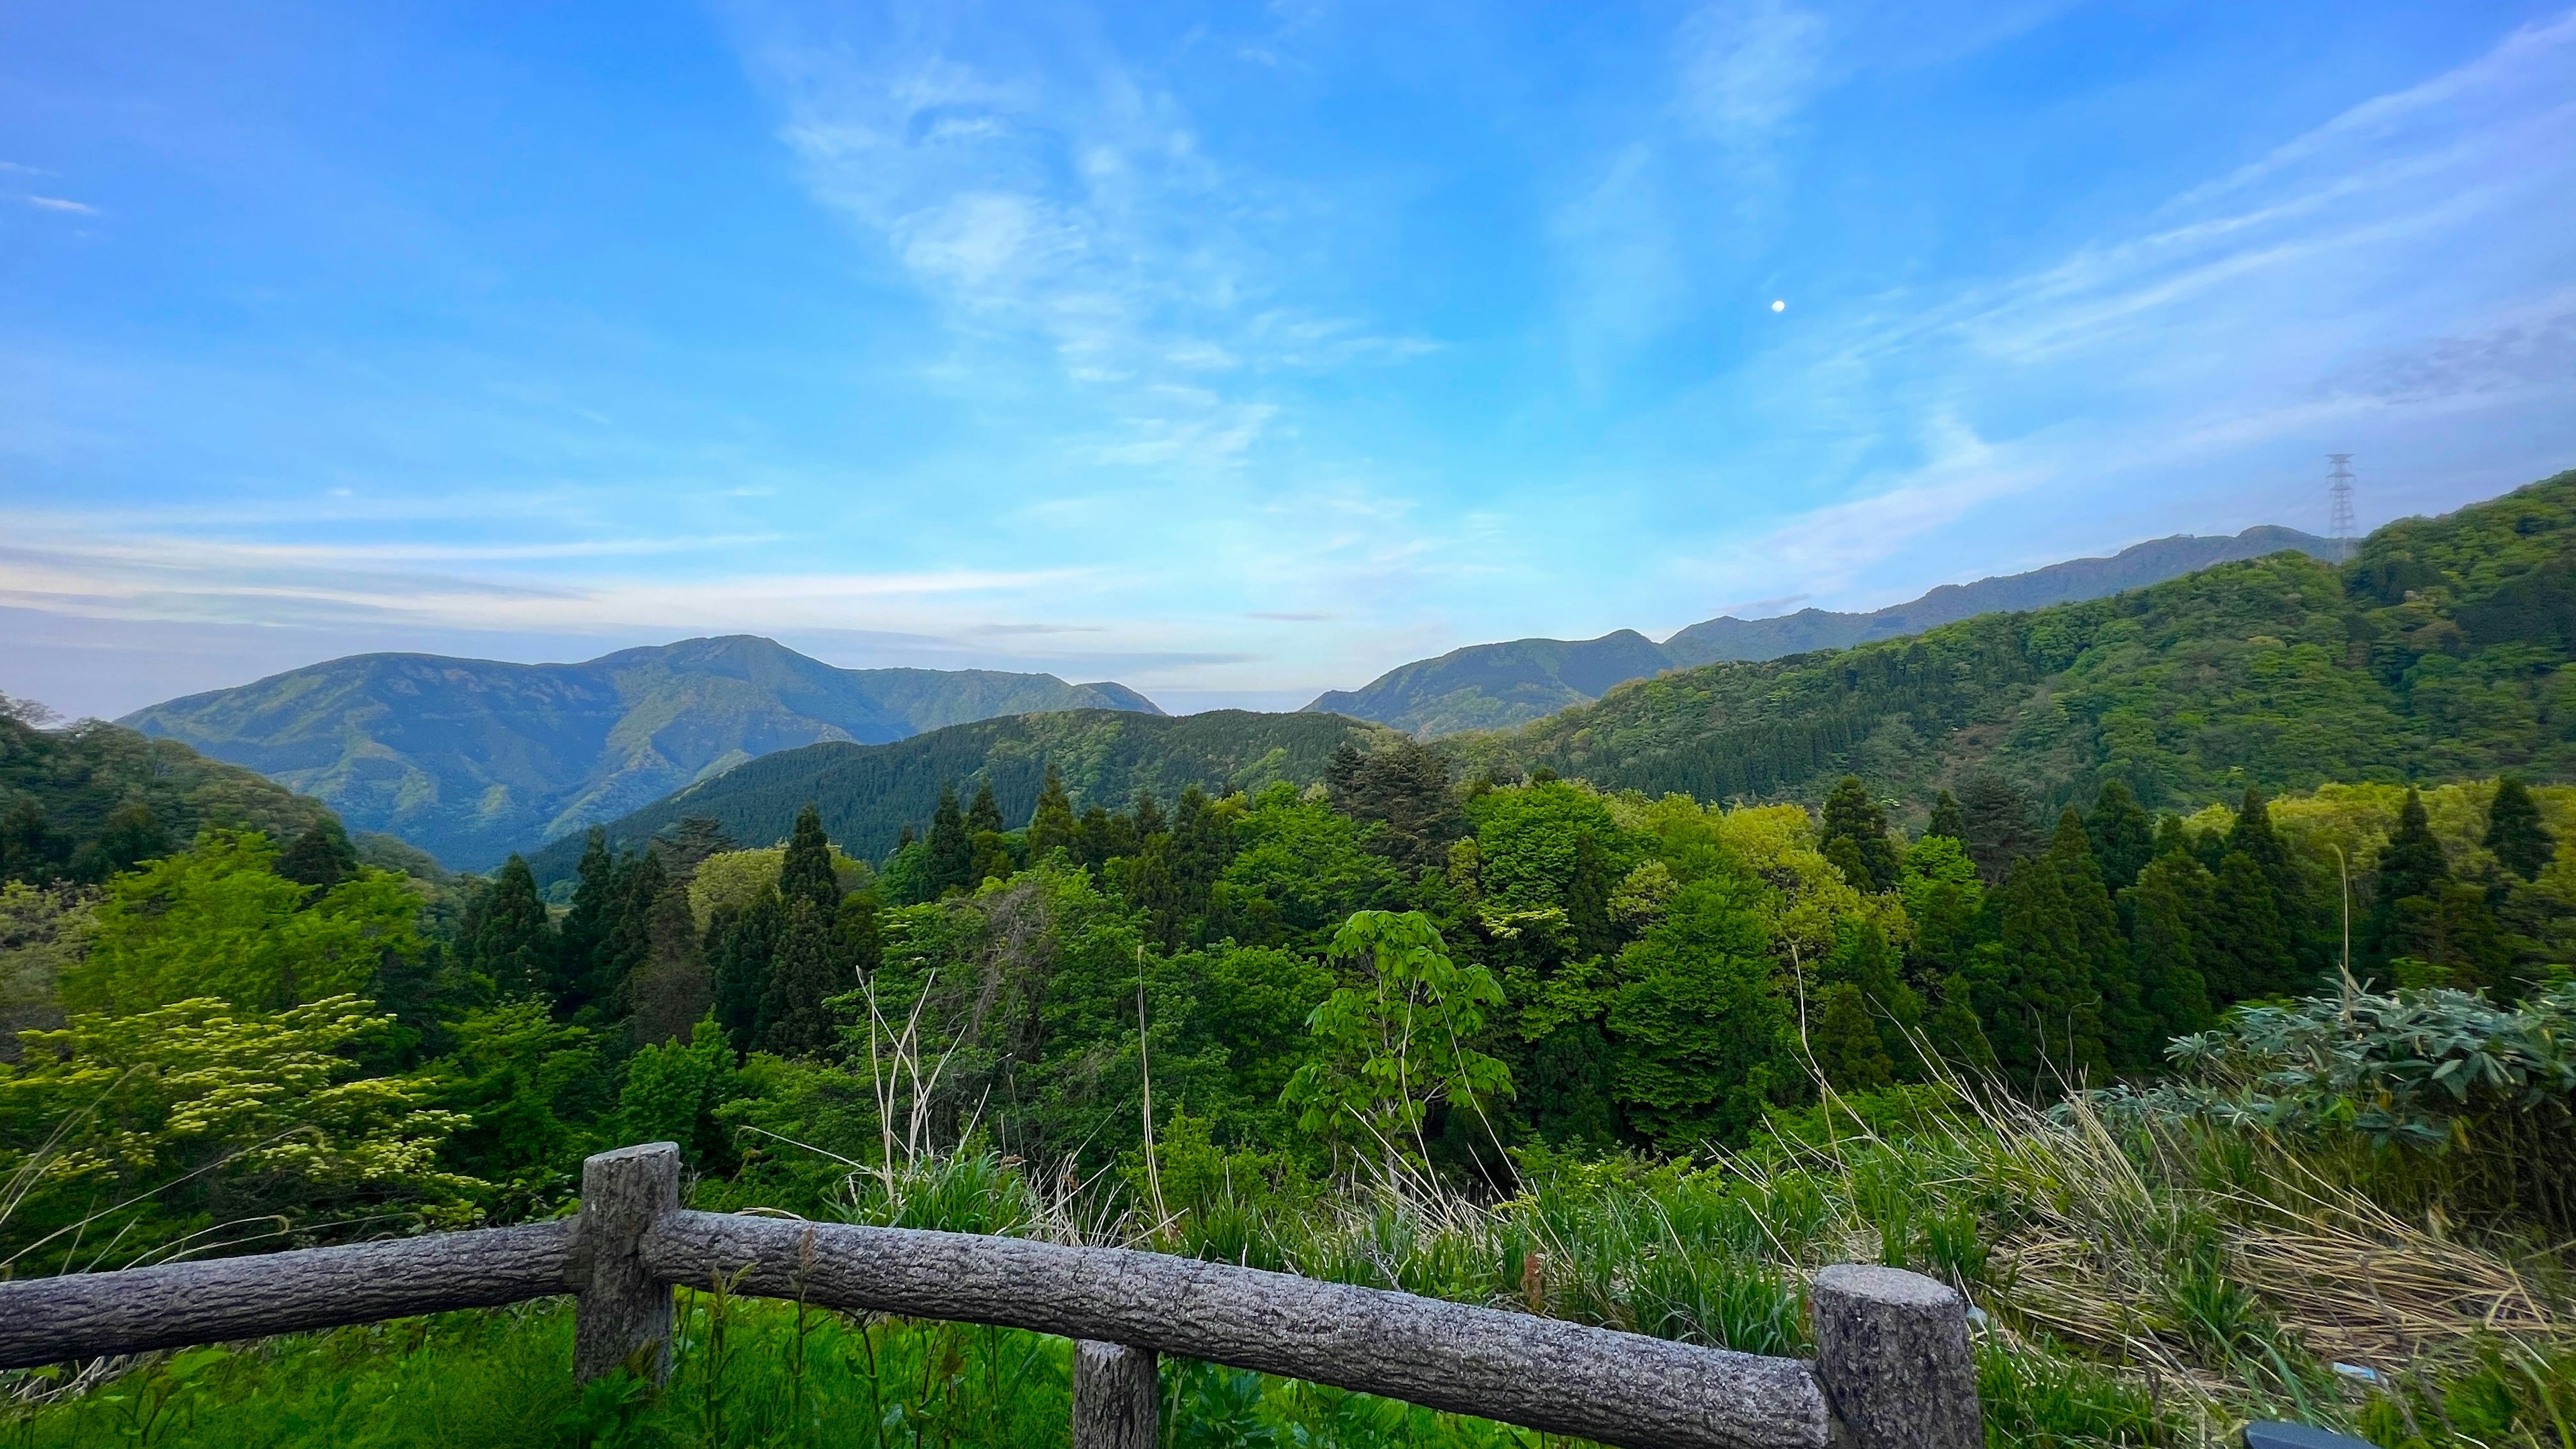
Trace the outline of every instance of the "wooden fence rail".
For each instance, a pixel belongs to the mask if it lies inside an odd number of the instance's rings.
[[[1813,1362],[1713,1349],[1522,1314],[1167,1255],[997,1237],[698,1213],[677,1206],[678,1150],[666,1142],[601,1154],[586,1162],[581,1215],[567,1222],[0,1284],[0,1368],[243,1338],[576,1293],[576,1372],[585,1380],[633,1363],[667,1374],[673,1287],[732,1283],[732,1291],[846,1310],[1002,1325],[1074,1338],[1074,1449],[1151,1449],[1158,1441],[1156,1355],[1166,1353],[1312,1381],[1634,1449],[1975,1449],[1984,1442],[1963,1302],[1946,1287],[1907,1272],[1851,1264],[1823,1270],[1810,1293],[1819,1356]]]

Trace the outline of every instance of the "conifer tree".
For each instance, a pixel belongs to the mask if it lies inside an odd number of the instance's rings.
[[[1233,836],[1228,822],[1201,789],[1194,785],[1186,788],[1177,803],[1168,858],[1176,909],[1183,917],[1203,919],[1211,908],[1215,885],[1233,859]]]
[[[1150,791],[1140,790],[1133,808],[1133,838],[1137,848],[1154,835],[1167,833],[1168,827],[1165,816]]]
[[[2125,783],[2115,779],[2103,781],[2085,825],[2105,886],[2115,897],[2135,882],[2141,870],[2155,853],[2154,824]]]
[[[2482,842],[2505,868],[2527,881],[2534,879],[2555,860],[2555,839],[2543,823],[2537,800],[2518,777],[2501,777],[2489,808],[2488,825]]]
[[[1893,1084],[1896,1064],[1887,1052],[1860,987],[1848,982],[1827,984],[1818,992],[1808,1044],[1817,1068],[1835,1088],[1847,1092],[1878,1090]]]
[[[1923,1025],[1923,1004],[1920,995],[1898,977],[1896,953],[1881,925],[1865,917],[1848,917],[1839,926],[1835,947],[1820,964],[1816,977],[1827,993],[1850,989],[1877,1041],[1876,1055],[1885,1059],[1896,1080],[1914,1080],[1919,1077],[1920,1057],[1915,1037]],[[1816,1047],[1820,1062],[1825,1059],[1825,1048]],[[1841,1078],[1833,1077],[1829,1076],[1840,1087],[1848,1084]],[[1853,1049],[1855,1043],[1836,1050]]]
[[[495,994],[504,999],[543,995],[550,985],[558,944],[544,904],[525,859],[513,852],[488,886],[474,896],[460,924],[459,941],[462,967],[489,980]]]
[[[1988,885],[2000,884],[2013,862],[2036,853],[2043,839],[2032,817],[2030,803],[2018,789],[1998,776],[1987,772],[1972,779],[1966,784],[1960,804],[1970,854]]]
[[[608,850],[604,828],[595,825],[589,829],[577,870],[577,887],[558,936],[556,957],[546,981],[546,993],[559,1019],[567,1019],[590,1002],[590,987],[612,916],[619,903],[617,858]]]
[[[2296,989],[2296,961],[2270,884],[2252,853],[2232,850],[2221,856],[2205,930],[2195,925],[2194,939],[2204,947],[2196,955],[2214,1005],[2221,1006]]]
[[[819,1055],[835,1044],[837,1036],[826,999],[854,988],[857,978],[839,967],[833,928],[837,924],[811,895],[799,895],[784,903],[784,923],[767,972],[754,1035],[760,1049],[788,1057]]]
[[[649,849],[641,854],[628,856],[618,864],[609,910],[604,912],[599,941],[592,954],[590,974],[583,984],[593,1017],[615,1019],[629,1015],[632,1005],[629,983],[632,975],[652,954],[652,918],[656,903],[668,887],[668,877],[657,854]]]
[[[2153,1064],[2161,1044],[2155,1039],[2154,1025],[2142,1009],[2136,972],[2097,862],[2090,834],[2074,807],[2064,809],[2048,851],[2060,874],[2090,972],[2090,990],[2099,1000],[2099,1018],[2106,1059],[2116,1071],[2134,1071]]]
[[[1901,859],[1895,843],[1889,838],[1883,812],[1857,776],[1845,775],[1824,801],[1822,845],[1828,858],[1833,859],[1852,885],[1864,891],[1879,892],[1895,889],[1901,874]]]
[[[1573,868],[1565,891],[1565,907],[1578,957],[1608,956],[1618,948],[1609,913],[1610,902],[1616,883],[1612,878],[1608,855],[1592,830],[1582,830],[1576,838]]]
[[[2158,854],[2140,873],[2137,884],[2124,893],[2131,929],[2132,953],[2137,966],[2140,1003],[2154,1026],[2159,1057],[2163,1041],[2209,1029],[2216,1018],[2200,965],[2203,944],[2196,938],[2195,925],[2210,921],[2217,880],[2184,849]]]
[[[970,837],[987,832],[998,834],[1005,829],[1003,817],[994,795],[990,780],[981,782],[964,818],[964,825]]]
[[[2430,825],[2418,791],[2409,788],[2396,826],[2378,858],[2366,936],[2371,964],[2384,969],[2396,957],[2415,957],[2440,963],[2441,910],[2452,877],[2446,856]]]
[[[1076,841],[1076,819],[1056,765],[1049,761],[1027,834],[1028,855],[1032,863],[1040,862],[1059,849],[1071,851]]]
[[[1444,754],[1410,737],[1397,737],[1364,754],[1347,741],[1337,747],[1326,768],[1324,782],[1336,809],[1356,820],[1381,824],[1371,846],[1386,857],[1416,870],[1443,865],[1449,842],[1465,834],[1466,826],[1453,794],[1450,762]]]
[[[308,904],[358,873],[359,865],[356,853],[339,821],[327,817],[302,833],[272,864],[272,873],[311,888]]]
[[[1936,796],[1925,832],[1929,836],[1941,836],[1957,840],[1965,845],[1967,837],[1967,826],[1959,804],[1949,791],[1941,790]]]
[[[2107,1075],[2098,997],[2092,989],[2092,964],[2058,864],[2050,854],[2038,854],[2015,861],[1995,896],[2000,938],[1979,963],[1976,1008],[2002,1067],[2033,1086],[2056,1076],[2070,1080]]]
[[[757,1045],[761,1006],[768,994],[768,977],[784,927],[782,904],[774,891],[765,892],[750,906],[737,913],[720,909],[710,922],[705,949],[712,977],[713,1015],[737,1053],[749,1052]]]
[[[777,889],[782,901],[812,900],[823,921],[829,921],[837,909],[842,893],[834,865],[829,841],[821,824],[817,807],[809,801],[795,818],[790,839],[782,857]]]
[[[2284,955],[2267,992],[2295,992],[2309,988],[2330,965],[2321,941],[2314,937],[2311,894],[2305,873],[2289,855],[2288,849],[2272,825],[2268,804],[2258,790],[2247,788],[2226,842],[2229,854],[2245,853],[2255,861],[2272,890],[2275,913],[2281,924]]]
[[[942,897],[954,891],[971,890],[976,883],[972,876],[973,859],[972,844],[952,786],[944,784],[934,814],[928,839],[927,879],[932,898]]]

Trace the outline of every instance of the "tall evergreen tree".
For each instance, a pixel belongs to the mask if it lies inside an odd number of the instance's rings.
[[[784,923],[768,968],[754,1036],[762,1050],[789,1057],[821,1055],[838,1040],[826,999],[855,987],[856,977],[840,965],[833,929],[836,923],[811,895],[800,895],[784,903]]]
[[[1204,919],[1211,907],[1215,885],[1232,861],[1234,841],[1227,819],[1196,785],[1185,788],[1177,804],[1168,858],[1177,909],[1184,917]]]
[[[1993,898],[1998,920],[1998,941],[1980,953],[1975,982],[1976,1009],[2001,1066],[2027,1085],[2040,1085],[2052,1079],[2098,1079],[2107,1074],[2098,997],[2093,990],[2092,963],[2061,873],[2053,856],[2039,853],[2014,862]]]
[[[750,1051],[759,1043],[760,1008],[767,997],[770,970],[784,929],[785,909],[774,891],[767,891],[740,913],[720,909],[710,922],[705,948],[712,978],[713,1014],[737,1053]]]
[[[606,914],[585,988],[595,1018],[620,1020],[631,1013],[632,1001],[629,986],[633,973],[652,957],[653,915],[657,901],[665,894],[670,881],[656,852],[650,850],[624,858],[618,867],[612,907]]]
[[[1617,950],[1617,942],[1609,912],[1610,902],[1615,886],[1608,855],[1593,831],[1584,829],[1576,836],[1574,864],[1565,892],[1565,909],[1578,957],[1606,957]]]
[[[1873,1054],[1853,1036],[1837,1036],[1830,1048],[1821,1036],[1812,1045],[1819,1064],[1836,1085],[1855,1090],[1854,1081],[1876,1073],[1875,1060],[1883,1060],[1895,1080],[1915,1080],[1921,1075],[1917,1040],[1925,1021],[1922,997],[1898,977],[1896,952],[1882,927],[1872,919],[1847,916],[1838,929],[1835,947],[1818,966],[1819,1002],[1832,1011],[1825,998],[1842,994],[1858,1005],[1877,1045]],[[1858,1052],[1871,1061],[1844,1060],[1843,1075],[1835,1075],[1834,1054]]]
[[[2114,896],[2134,883],[2143,868],[2155,853],[2154,824],[2124,782],[2115,779],[2104,781],[2084,824],[2106,887]]]
[[[2296,958],[2271,885],[2252,852],[2229,850],[2221,857],[2205,927],[2194,922],[2194,938],[2202,947],[2196,956],[2214,1005],[2222,1006],[2297,989]]]
[[[973,856],[972,846],[953,786],[943,785],[928,837],[927,877],[932,897],[937,898],[955,891],[970,890],[976,883],[972,877]]]
[[[1990,772],[1973,777],[1965,786],[1960,804],[1970,854],[1988,885],[2000,884],[2013,862],[2036,853],[2044,839],[2032,817],[2030,801],[2015,786]]]
[[[1133,840],[1139,849],[1151,836],[1167,833],[1168,825],[1165,815],[1149,790],[1140,790],[1132,809],[1133,823]]]
[[[2064,809],[2047,852],[2059,873],[2089,970],[2089,989],[2096,998],[2105,1059],[2113,1069],[2129,1073],[2152,1065],[2160,1048],[2153,1023],[2142,1008],[2136,972],[2099,867],[2090,833],[2075,808]]]
[[[2154,1027],[2159,1057],[2163,1041],[2209,1029],[2216,1017],[2199,963],[2203,949],[2194,925],[2210,921],[2217,880],[2185,850],[2160,854],[2141,871],[2137,883],[2124,894],[2131,925],[2132,954],[2137,966],[2140,1003]]]
[[[1046,767],[1043,782],[1027,833],[1028,854],[1033,865],[1060,849],[1071,851],[1076,843],[1076,818],[1056,765],[1051,760]]]
[[[990,781],[986,780],[980,783],[964,817],[964,824],[970,836],[987,832],[998,834],[1006,830],[1004,819],[994,795]]]
[[[1822,848],[1856,888],[1874,893],[1895,889],[1901,874],[1901,858],[1895,843],[1889,838],[1884,813],[1857,776],[1845,775],[1824,800]]]
[[[569,1018],[590,1002],[592,984],[601,964],[602,948],[621,903],[618,862],[607,846],[604,828],[595,825],[588,830],[584,852],[577,867],[577,888],[557,939],[557,954],[545,987],[558,1018]]]
[[[1346,742],[1337,747],[1326,768],[1324,782],[1336,808],[1353,819],[1378,824],[1383,828],[1372,837],[1372,847],[1391,860],[1417,870],[1445,864],[1448,844],[1466,833],[1467,827],[1452,790],[1451,764],[1443,753],[1410,737],[1399,736],[1366,753]]]
[[[2268,991],[2294,993],[2312,988],[2331,964],[2322,939],[2316,934],[2314,904],[2307,874],[2290,856],[2287,846],[2273,827],[2267,802],[2258,790],[2247,789],[2226,842],[2229,854],[2245,853],[2255,861],[2273,892],[2274,910],[2281,923],[2287,954]]]
[[[837,912],[834,929],[836,959],[854,981],[872,975],[881,963],[882,950],[878,898],[873,890],[861,889],[844,896]]]
[[[358,874],[358,857],[340,821],[327,817],[305,831],[273,862],[272,869],[278,876],[312,888],[307,902],[315,901],[342,882]]]
[[[535,886],[530,868],[522,857],[513,852],[491,882],[471,898],[459,928],[460,966],[489,980],[494,993],[503,999],[545,995],[551,983],[558,946],[546,907]]]
[[[687,816],[657,834],[655,848],[662,857],[666,872],[675,880],[685,880],[693,875],[698,865],[711,855],[733,851],[737,846],[716,819],[703,816]]]
[[[1942,790],[1937,793],[1925,832],[1929,836],[1941,836],[1957,840],[1964,845],[1967,839],[1967,827],[1964,815],[1957,801],[1948,790]]]
[[[2453,879],[2446,855],[2431,828],[2418,791],[2408,790],[2396,826],[2378,858],[2365,937],[2371,965],[2385,973],[2395,958],[2410,957],[2445,965],[2443,906]]]
[[[2489,807],[2488,826],[2482,842],[2505,868],[2527,881],[2535,878],[2555,860],[2555,838],[2544,825],[2536,799],[2522,781],[2512,775],[2501,778]]]
[[[835,871],[830,843],[821,824],[817,807],[809,801],[796,816],[788,844],[783,854],[777,888],[782,901],[812,900],[822,920],[829,922],[843,894]]]

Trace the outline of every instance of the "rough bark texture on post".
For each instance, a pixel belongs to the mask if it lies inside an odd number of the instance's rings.
[[[1864,1265],[1836,1265],[1819,1272],[1811,1292],[1817,1375],[1830,1409],[1835,1449],[1980,1449],[1985,1440],[1964,1302],[1949,1286],[1907,1271]]]
[[[1157,1355],[1154,1350],[1080,1339],[1074,1345],[1071,1449],[1155,1449],[1159,1442],[1160,1390]]]
[[[656,1383],[668,1376],[673,1289],[647,1266],[638,1252],[643,1235],[659,1220],[677,1211],[679,1158],[676,1143],[661,1142],[597,1154],[585,1159],[579,1224],[580,1251],[585,1277],[577,1300],[575,1358],[576,1377],[585,1383],[631,1364]]]
[[[683,1211],[663,1219],[645,1236],[644,1257],[665,1282],[694,1282],[744,1269],[735,1291],[841,1309],[989,1323],[1209,1360],[1638,1449],[1827,1449],[1826,1410],[1813,1374],[1803,1362],[1694,1346],[1527,1315],[1154,1253],[939,1232],[818,1224]],[[810,1270],[799,1250],[811,1239]]]
[[[0,1283],[0,1370],[104,1355],[235,1340],[468,1308],[496,1306],[569,1291],[574,1287],[574,1230],[570,1223],[555,1222],[209,1261]]]

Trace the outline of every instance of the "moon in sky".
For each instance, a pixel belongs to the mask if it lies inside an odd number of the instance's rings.
[[[1775,300],[1771,305],[1771,310],[1776,313],[1780,313],[1785,311],[1785,300]]]

